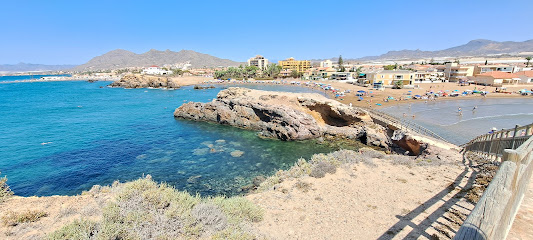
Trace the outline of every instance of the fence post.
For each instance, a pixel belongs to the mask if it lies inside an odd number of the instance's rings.
[[[493,134],[495,133],[491,134],[490,141],[489,151],[488,152],[489,156],[491,155],[492,145],[493,145],[493,141],[495,134]]]
[[[517,130],[519,126],[517,125],[515,125],[515,127],[512,139],[511,149],[515,149],[515,139],[517,132]]]

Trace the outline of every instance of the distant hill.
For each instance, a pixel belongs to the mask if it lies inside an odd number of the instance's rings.
[[[77,65],[51,65],[37,64],[23,63],[20,63],[16,64],[0,64],[0,72],[32,72],[36,71],[40,72],[51,71],[56,71],[69,69],[74,67]]]
[[[169,50],[163,51],[159,51],[153,49],[145,53],[137,54],[126,50],[118,49],[104,54],[100,56],[95,57],[86,63],[73,68],[72,70],[77,71],[99,70],[108,69],[115,69],[129,67],[144,67],[152,65],[159,65],[183,63],[189,61],[193,68],[209,67],[228,66],[239,66],[241,63],[226,59],[219,58],[206,54],[200,53],[190,50],[182,50],[178,52],[174,52]]]
[[[476,40],[472,40],[466,44],[442,50],[434,51],[408,50],[394,51],[390,51],[384,54],[377,56],[370,56],[357,59],[355,60],[376,60],[381,59],[385,60],[404,59],[418,59],[423,58],[446,57],[484,56],[502,54],[516,55],[522,52],[533,52],[533,40],[530,40],[522,42],[516,42],[510,41],[500,42],[483,39]]]

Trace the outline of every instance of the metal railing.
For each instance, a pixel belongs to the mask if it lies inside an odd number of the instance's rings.
[[[398,118],[383,112],[368,108],[362,108],[370,114],[371,118],[384,122],[385,124],[389,124],[394,126],[399,129],[405,130],[409,130],[419,134],[433,138],[448,143],[448,141],[442,137],[430,130],[415,123],[415,122],[405,119],[400,119]]]
[[[482,153],[488,156],[498,157],[502,157],[505,149],[516,149],[530,138],[533,134],[533,123],[524,126],[520,126],[516,125],[514,129],[506,129],[492,133],[485,134],[477,137],[467,143],[462,145],[465,151],[469,151]]]

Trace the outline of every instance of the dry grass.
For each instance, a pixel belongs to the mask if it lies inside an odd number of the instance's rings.
[[[312,184],[310,183],[299,180],[294,184],[294,187],[298,189],[303,192],[307,192],[312,189]]]
[[[4,216],[1,217],[2,221],[2,223],[6,226],[17,226],[18,224],[34,222],[38,221],[40,218],[48,216],[47,212],[42,211],[32,210],[26,210],[28,211],[20,212],[15,212],[11,211],[7,212]]]

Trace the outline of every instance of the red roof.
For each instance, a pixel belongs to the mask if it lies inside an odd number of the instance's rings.
[[[521,72],[516,72],[515,75],[522,76],[533,77],[533,71],[519,71]]]
[[[158,68],[158,66],[154,65],[153,65],[149,67],[154,67]]]
[[[478,74],[478,76],[492,76],[490,77],[501,79],[505,79],[518,78],[518,76],[514,74],[505,72],[497,71],[490,71],[492,72],[487,72],[482,74]]]

